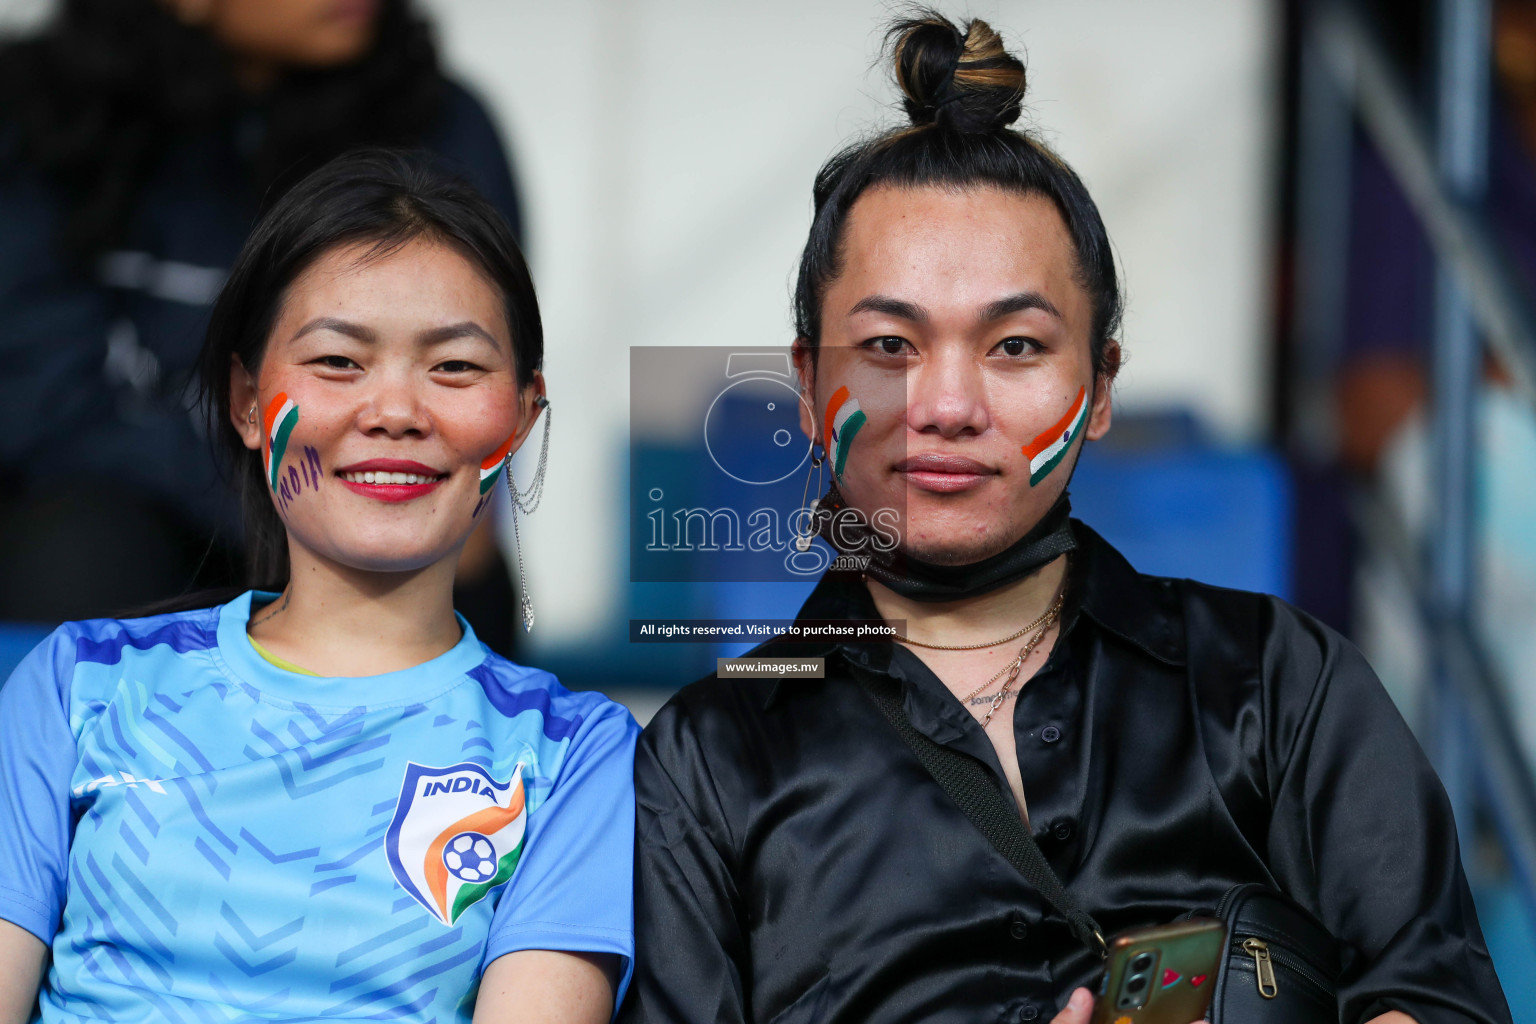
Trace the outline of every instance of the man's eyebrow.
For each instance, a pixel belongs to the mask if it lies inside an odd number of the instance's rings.
[[[1064,319],[1061,314],[1047,298],[1038,292],[1022,292],[994,301],[982,309],[980,319],[984,322],[996,320],[1012,314],[1033,309],[1040,310],[1060,320]]]
[[[927,311],[921,306],[912,302],[883,295],[875,294],[861,299],[851,308],[848,315],[852,316],[862,312],[873,312],[918,323],[925,323],[928,319]]]
[[[368,327],[335,317],[324,316],[313,319],[301,327],[293,336],[293,341],[317,330],[329,330],[365,342],[372,343],[377,341],[377,333]]]
[[[418,335],[418,343],[428,346],[464,337],[478,337],[495,346],[499,343],[488,331],[475,322],[468,320],[424,331]]]

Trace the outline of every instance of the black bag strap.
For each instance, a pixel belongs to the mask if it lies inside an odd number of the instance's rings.
[[[1102,959],[1108,956],[1107,944],[1097,923],[1078,904],[1058,878],[1023,823],[1011,796],[1004,793],[984,766],[973,758],[939,744],[919,732],[907,718],[896,682],[884,676],[874,676],[855,670],[854,676],[920,762],[997,851],[1009,861],[1055,910],[1064,916],[1074,935]]]

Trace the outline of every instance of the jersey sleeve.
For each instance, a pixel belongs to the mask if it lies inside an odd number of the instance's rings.
[[[49,945],[59,925],[64,904],[68,858],[72,829],[69,787],[76,764],[76,742],[70,726],[68,707],[69,682],[74,669],[74,642],[62,627],[32,651],[0,688],[0,917],[22,927]]]
[[[523,859],[497,906],[488,938],[485,964],[509,952],[527,949],[619,954],[624,966],[614,1005],[622,1001],[633,969],[634,755],[638,726],[622,706],[608,701],[590,715],[575,736],[547,799],[531,814]]]

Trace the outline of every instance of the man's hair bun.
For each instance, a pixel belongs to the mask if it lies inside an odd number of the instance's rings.
[[[962,29],[933,10],[922,10],[892,26],[887,37],[893,55],[897,83],[903,94],[903,105],[915,128],[930,125],[971,134],[1005,129],[1019,117],[1026,86],[1025,65],[1004,48],[1001,38],[986,22],[974,18]]]

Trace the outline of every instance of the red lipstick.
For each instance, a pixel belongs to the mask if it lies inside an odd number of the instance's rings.
[[[336,469],[335,474],[350,491],[378,500],[388,502],[402,502],[421,497],[437,489],[449,475],[422,463],[409,460],[379,458],[355,463]],[[387,474],[399,474],[428,479],[409,482],[395,482],[390,479],[381,479]],[[365,474],[374,474],[375,478],[372,482],[361,478]]]

